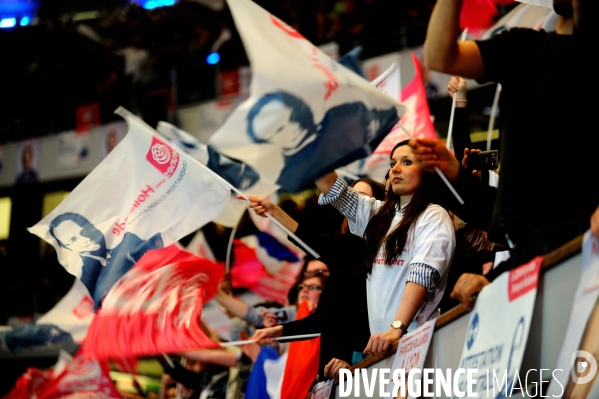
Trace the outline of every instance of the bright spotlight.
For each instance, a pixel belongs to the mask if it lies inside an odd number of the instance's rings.
[[[220,56],[218,52],[212,52],[207,56],[206,61],[209,65],[213,65],[218,63],[220,60]]]

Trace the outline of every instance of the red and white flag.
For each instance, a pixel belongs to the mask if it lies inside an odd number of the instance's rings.
[[[56,250],[59,262],[86,286],[97,308],[109,290],[148,250],[165,247],[194,232],[220,214],[230,196],[230,190],[207,169],[178,147],[162,138],[141,119],[120,107],[117,111],[127,122],[130,131],[124,138],[82,182],[49,214],[29,230],[53,246]]]
[[[203,305],[213,297],[224,274],[224,269],[212,262],[198,257],[181,249],[174,244],[165,248],[148,251],[136,265],[122,277],[106,297],[102,307],[98,312],[89,328],[82,350],[86,356],[101,360],[110,359],[125,359],[169,353],[177,353],[185,350],[220,347],[204,334],[199,323]]]
[[[28,399],[32,398],[41,399],[91,398],[98,399],[121,399],[122,395],[117,390],[111,379],[107,362],[100,362],[95,359],[87,359],[79,352],[62,367],[55,366],[54,370],[42,371],[35,368],[29,368],[17,381],[14,388],[2,399]]]
[[[362,77],[333,60],[289,26],[250,0],[227,0],[228,4],[249,58],[252,71],[251,94],[210,138],[209,143],[226,156],[246,163],[256,169],[264,180],[277,185],[290,192],[296,192],[313,185],[313,180],[332,170],[367,155],[404,113],[404,106],[394,99],[384,95]]]

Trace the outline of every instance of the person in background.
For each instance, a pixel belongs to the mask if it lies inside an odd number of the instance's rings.
[[[24,145],[21,154],[21,161],[22,169],[19,175],[16,177],[15,184],[20,185],[20,184],[33,183],[38,181],[38,175],[37,171],[34,167],[33,163],[34,159],[33,148],[31,145]]]
[[[435,5],[428,27],[424,48],[424,64],[432,70],[485,82],[493,81],[502,84],[500,104],[502,115],[500,158],[502,175],[495,195],[468,176],[467,172],[460,173],[459,164],[444,155],[445,149],[438,143],[418,139],[414,144],[415,152],[423,168],[430,171],[436,166],[452,181],[466,202],[456,214],[463,210],[489,221],[480,227],[489,232],[489,238],[510,248],[512,256],[485,276],[463,275],[454,290],[461,303],[471,309],[470,297],[504,271],[512,269],[539,255],[546,254],[579,235],[589,228],[589,220],[599,204],[599,185],[595,184],[596,178],[595,152],[599,145],[599,135],[594,134],[595,122],[592,116],[596,112],[598,100],[584,95],[598,89],[596,81],[588,79],[594,74],[595,63],[591,49],[599,36],[599,29],[593,18],[599,14],[599,2],[592,0],[554,0],[554,11],[562,17],[555,32],[516,27],[487,39],[458,41],[461,0],[438,0]],[[555,154],[555,146],[568,132],[576,132],[582,145],[576,150],[576,160],[564,167],[552,168],[550,173],[540,172],[549,154]],[[568,182],[568,217],[556,215],[555,182]],[[476,219],[462,218],[470,224]]]
[[[250,197],[250,206],[259,215],[263,216],[267,212],[278,220],[319,253],[320,259],[328,265],[331,270],[331,274],[316,311],[309,316],[296,322],[257,331],[253,337],[263,343],[267,343],[274,337],[314,333],[320,333],[321,344],[318,374],[321,381],[335,377],[341,367],[350,367],[363,359],[363,351],[371,336],[368,320],[366,285],[368,274],[363,265],[365,242],[362,238],[350,233],[347,219],[342,222],[342,234],[334,236],[326,240],[321,240],[311,229],[296,222],[278,207],[266,199]],[[357,194],[366,198],[375,198],[382,201],[385,197],[385,188],[382,184],[371,179],[359,179],[350,184]],[[351,319],[352,328],[339,333],[339,326],[344,324]]]

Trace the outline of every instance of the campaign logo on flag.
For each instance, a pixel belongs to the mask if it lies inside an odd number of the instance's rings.
[[[153,137],[151,145],[146,157],[149,162],[168,178],[172,176],[178,165],[179,157],[177,153],[172,150],[170,146],[169,146],[157,137]]]
[[[313,180],[336,168],[368,155],[404,112],[404,106],[394,99],[384,95],[359,75],[331,59],[297,32],[250,0],[229,0],[228,3],[248,55],[252,70],[251,94],[208,140],[220,153],[248,164],[258,171],[262,179],[280,186],[287,191],[294,192],[307,188]]]
[[[169,145],[159,138],[154,130],[134,115],[119,107],[117,111],[127,122],[130,132],[83,181],[49,214],[29,230],[56,248],[58,259],[68,272],[80,279],[89,292],[97,309],[108,291],[147,251],[168,246],[200,228],[220,214],[230,196],[230,190],[208,170],[174,145]]]
[[[199,325],[203,304],[214,296],[225,270],[213,262],[197,257],[173,244],[165,248],[150,251],[144,255],[140,261],[120,279],[108,294],[89,328],[82,350],[87,356],[102,360],[111,359],[125,359],[156,355],[162,353],[176,353],[190,349],[213,348],[219,346],[208,338]]]

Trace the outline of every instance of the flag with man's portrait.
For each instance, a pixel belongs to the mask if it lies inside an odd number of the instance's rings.
[[[230,190],[205,167],[175,145],[163,139],[142,120],[121,107],[117,111],[127,122],[129,130],[125,137],[83,181],[50,213],[28,230],[46,241],[56,249],[59,262],[69,272],[81,280],[93,299],[95,308],[99,307],[103,298],[120,277],[128,271],[147,251],[167,246],[194,232],[220,214],[230,195]]]
[[[240,105],[211,137],[208,142],[222,154],[250,165],[257,170],[262,179],[280,186],[286,191],[295,192],[308,187],[314,179],[341,166],[368,155],[404,113],[404,106],[394,99],[384,95],[361,76],[331,59],[292,28],[250,0],[227,0],[252,68],[252,80],[249,98]]]
[[[233,160],[221,154],[213,148],[202,143],[190,134],[167,122],[159,121],[157,128],[158,132],[184,150],[190,155],[216,173],[237,189],[246,195],[262,197],[266,197],[275,192],[279,187],[262,180],[257,172],[248,165]],[[248,209],[246,201],[237,199],[235,193],[229,200],[223,211],[212,221],[223,226],[232,228],[237,226],[244,212]]]

